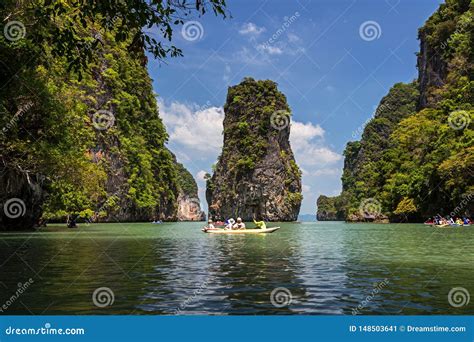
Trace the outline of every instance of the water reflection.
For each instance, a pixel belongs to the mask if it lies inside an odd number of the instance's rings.
[[[437,230],[419,225],[374,225],[331,223],[283,224],[280,231],[267,235],[220,235],[202,234],[199,223],[174,223],[160,225],[140,224],[113,224],[93,225],[75,230],[53,227],[41,232],[0,234],[0,304],[9,302],[2,314],[301,314],[352,314],[354,309],[360,314],[474,314],[472,303],[456,309],[449,305],[447,295],[451,288],[461,286],[473,294],[474,274],[473,229]],[[115,299],[113,305],[102,308],[93,305],[92,294],[99,286],[112,289]],[[270,295],[275,288],[289,289],[292,299],[290,305],[278,307],[271,304]],[[34,281],[18,298],[14,298],[20,282],[24,284],[30,277]]]

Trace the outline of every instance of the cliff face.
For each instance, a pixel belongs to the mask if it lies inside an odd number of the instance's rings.
[[[196,182],[190,172],[181,164],[177,162],[178,182],[180,189],[178,197],[178,221],[204,221],[206,217],[205,213],[201,210],[199,197],[198,196],[198,188]]]
[[[340,196],[333,197],[329,197],[322,195],[317,198],[317,221],[341,221],[345,220],[344,212],[340,211],[340,205],[336,202],[339,200]]]
[[[472,18],[472,7],[471,0],[448,0],[445,4],[441,4],[439,8],[427,21],[424,26],[420,28],[418,37],[420,41],[420,51],[418,55],[417,64],[419,73],[418,79],[420,94],[418,109],[429,107],[436,107],[443,97],[441,89],[447,84],[448,73],[455,67],[456,62],[453,54],[454,50],[453,45],[457,44],[461,40],[459,36],[467,33],[472,27],[472,19],[468,18],[469,14]]]
[[[296,163],[289,143],[290,125],[290,111],[284,95],[278,91],[276,83],[269,81],[256,81],[247,77],[241,84],[229,88],[225,106],[224,133],[224,146],[215,168],[215,172],[207,183],[206,197],[209,205],[209,216],[215,219],[225,219],[239,216],[248,221],[254,217],[270,221],[296,221],[302,200],[301,189],[301,173]]]
[[[474,96],[474,46],[474,4],[468,0],[450,0],[440,6],[419,31],[420,51],[418,58],[419,75],[417,84],[396,84],[382,100],[372,120],[365,127],[360,141],[348,143],[345,152],[344,172],[342,177],[343,189],[341,196],[331,199],[336,207],[331,210],[344,213],[347,221],[384,221],[388,218],[392,221],[420,221],[438,213],[454,216],[472,216],[474,208],[471,199],[474,194],[473,178],[469,176],[474,165],[474,149],[472,145],[472,128]]]
[[[21,211],[21,215],[7,215],[5,210],[0,210],[0,230],[30,229],[44,220],[64,222],[66,216],[103,222],[160,220],[173,221],[178,220],[179,202],[183,205],[194,198],[188,196],[179,181],[178,167],[172,154],[165,146],[168,136],[159,115],[151,81],[146,68],[146,59],[142,51],[128,51],[126,43],[115,43],[112,35],[92,25],[86,27],[78,26],[78,35],[95,37],[101,41],[94,49],[88,71],[82,73],[82,78],[67,71],[68,65],[60,58],[47,57],[48,65],[26,63],[29,57],[29,51],[0,42],[0,59],[13,61],[8,67],[0,66],[1,82],[10,82],[8,87],[0,87],[0,125],[3,129],[0,133],[0,205],[17,203],[12,209]],[[28,64],[26,70],[20,67]],[[18,78],[13,76],[19,70]],[[200,211],[192,215],[200,215]]]

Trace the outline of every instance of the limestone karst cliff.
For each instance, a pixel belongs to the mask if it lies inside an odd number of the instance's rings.
[[[360,141],[349,142],[344,153],[345,159],[342,181],[343,190],[341,195],[330,200],[335,206],[332,211],[342,213],[347,221],[376,220],[390,220],[394,222],[421,221],[438,213],[454,216],[472,216],[474,208],[471,199],[474,193],[472,170],[474,166],[474,148],[472,142],[472,123],[474,116],[474,60],[473,56],[474,28],[474,7],[471,0],[450,0],[440,5],[438,9],[419,30],[420,48],[417,61],[418,71],[418,80],[410,84],[396,84],[382,100],[373,118],[365,127]],[[325,217],[323,205],[318,211],[319,217]]]
[[[278,89],[275,82],[268,80],[255,80],[247,77],[239,84],[229,88],[225,105],[224,132],[224,145],[213,174],[208,180],[206,195],[209,206],[209,216],[215,219],[224,219],[239,216],[248,221],[254,217],[270,221],[296,221],[302,200],[301,189],[301,172],[295,161],[289,142],[290,128],[290,110],[285,97]]]

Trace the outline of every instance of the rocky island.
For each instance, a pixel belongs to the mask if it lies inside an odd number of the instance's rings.
[[[363,129],[361,140],[348,143],[344,152],[345,159],[342,180],[342,194],[336,197],[319,196],[317,214],[319,220],[344,219],[348,221],[364,221],[419,222],[438,213],[454,216],[472,216],[474,209],[471,199],[474,193],[472,170],[474,166],[474,148],[472,144],[472,119],[474,115],[473,80],[474,69],[473,56],[473,8],[468,1],[443,3],[419,30],[420,50],[418,57],[418,79],[410,84],[396,84],[381,101],[373,117]]]
[[[297,219],[302,199],[301,188],[301,172],[295,161],[289,142],[290,128],[290,110],[285,97],[278,89],[275,82],[268,80],[256,80],[246,77],[240,84],[229,88],[225,105],[224,132],[224,143],[222,152],[215,167],[213,175],[208,177],[206,195],[209,206],[209,216],[215,219],[225,219],[239,216],[248,221],[254,217],[268,221],[293,221]]]
[[[28,62],[35,67],[20,74],[23,82],[14,77],[14,70],[21,70],[12,64],[10,68],[0,67],[1,78],[13,80],[0,91],[0,105],[5,114],[1,116],[0,149],[1,153],[0,178],[1,193],[0,230],[21,230],[30,229],[43,222],[63,222],[67,219],[103,222],[164,220],[169,221],[203,219],[194,180],[166,146],[168,135],[159,114],[155,96],[147,69],[147,61],[142,46],[132,51],[124,43],[116,43],[111,32],[98,34],[99,28],[90,23],[79,33],[91,42],[99,42],[92,53],[89,71],[73,77],[68,73],[66,63],[61,57],[49,55],[44,59]],[[30,56],[28,51],[2,49],[2,59],[16,61],[21,65]],[[29,91],[25,90],[24,82],[29,82]],[[42,64],[45,59],[49,62],[47,66]]]

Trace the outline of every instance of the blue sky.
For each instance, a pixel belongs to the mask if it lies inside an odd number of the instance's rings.
[[[209,13],[201,18],[194,18],[186,26],[186,30],[176,29],[173,43],[184,51],[184,57],[170,59],[164,65],[150,58],[148,66],[158,98],[160,114],[170,135],[169,147],[195,177],[199,185],[201,201],[206,209],[203,174],[210,171],[218,156],[222,145],[222,130],[223,108],[228,86],[237,84],[245,77],[274,80],[285,95],[292,110],[291,143],[297,162],[303,170],[303,201],[301,213],[315,213],[315,200],[320,194],[335,195],[341,191],[342,153],[347,142],[359,139],[364,125],[373,115],[376,106],[392,85],[398,82],[409,82],[417,77],[415,54],[418,50],[417,30],[437,8],[442,1],[428,0],[374,0],[354,1],[336,0],[312,1],[302,0],[290,1],[228,0],[228,7],[233,18],[223,20]]]

